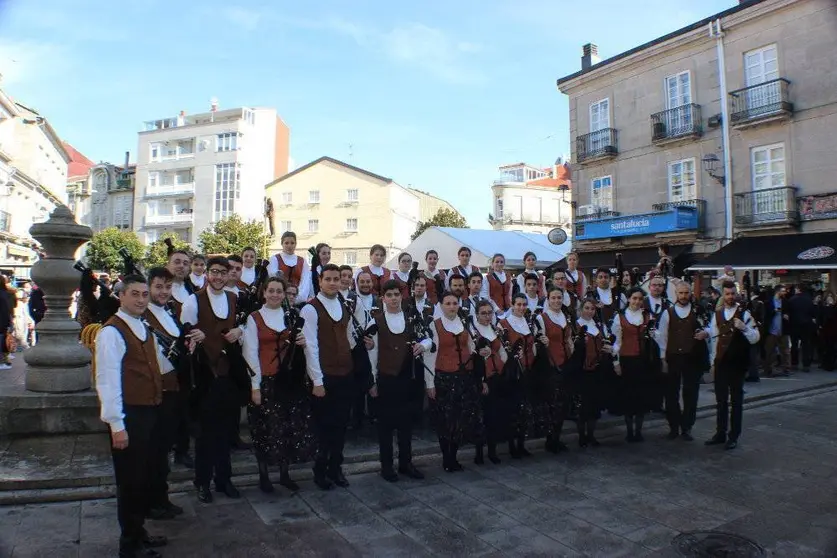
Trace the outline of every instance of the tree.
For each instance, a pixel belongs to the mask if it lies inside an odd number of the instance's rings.
[[[460,214],[457,211],[445,208],[440,208],[432,218],[427,221],[420,221],[417,226],[415,233],[411,236],[411,240],[415,240],[419,236],[428,228],[433,226],[459,228],[469,228],[466,219]]]
[[[148,246],[145,253],[144,264],[147,269],[154,267],[166,266],[168,262],[167,247],[164,241],[166,238],[170,238],[175,248],[181,250],[192,252],[188,242],[181,240],[175,232],[166,232],[161,235],[157,241]]]
[[[270,240],[264,229],[263,223],[257,220],[245,221],[238,215],[234,214],[215,223],[199,234],[199,244],[204,254],[241,254],[244,248],[249,246],[255,248],[260,257],[267,257],[267,250]]]
[[[88,264],[92,269],[105,271],[109,273],[119,272],[124,274],[123,259],[118,252],[124,246],[135,262],[141,262],[145,251],[145,247],[135,233],[129,230],[122,230],[115,227],[110,227],[94,234],[87,247],[86,257]]]

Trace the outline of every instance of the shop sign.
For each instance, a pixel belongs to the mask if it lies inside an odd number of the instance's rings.
[[[698,226],[698,213],[696,208],[686,206],[682,207],[675,207],[663,212],[627,216],[613,217],[575,224],[575,240],[585,240],[632,236],[673,232],[688,230],[696,230]]]
[[[805,221],[837,218],[837,193],[819,195],[802,197],[797,198],[799,213],[801,219]]]

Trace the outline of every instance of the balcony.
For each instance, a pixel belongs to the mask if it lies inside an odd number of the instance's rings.
[[[702,233],[706,232],[706,220],[707,204],[705,200],[699,199],[694,199],[690,200],[686,200],[662,203],[654,204],[652,206],[652,211],[662,213],[677,208],[683,207],[694,208],[697,212],[697,232]]]
[[[614,158],[618,154],[617,141],[617,130],[610,127],[576,137],[576,158],[578,163],[590,163],[601,160]]]
[[[190,225],[193,223],[194,215],[192,209],[183,209],[176,213],[159,214],[146,216],[145,221],[145,225],[149,227],[159,226],[182,225]]]
[[[796,197],[797,187],[788,186],[751,191],[746,193],[735,194],[735,223],[743,227],[777,226],[798,226],[800,219]]]
[[[0,210],[0,232],[5,233],[10,233],[11,218],[11,214],[8,212]]]
[[[148,197],[190,197],[194,195],[195,186],[194,182],[187,182],[189,183],[170,184],[166,184],[154,186],[150,186],[146,189],[145,196]]]
[[[793,105],[789,99],[789,81],[783,78],[779,78],[764,83],[737,90],[729,93],[731,106],[730,111],[730,121],[733,127],[742,128],[754,126],[779,120],[789,119],[793,112]]]
[[[574,239],[579,241],[592,240],[601,240],[633,236],[667,234],[699,230],[699,205],[661,204],[667,206],[649,213],[621,216],[615,216],[574,223]]]
[[[580,211],[576,213],[575,220],[576,222],[591,221],[621,216],[621,213],[614,211],[588,208],[588,212],[581,213]],[[584,209],[583,205],[579,210]]]
[[[702,134],[701,106],[696,104],[688,104],[667,110],[651,115],[652,135],[652,142],[657,145],[662,145],[675,142],[700,138]]]

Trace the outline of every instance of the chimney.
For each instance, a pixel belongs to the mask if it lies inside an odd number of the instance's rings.
[[[182,110],[181,110],[177,118],[177,126],[184,126],[185,124],[185,120],[186,112]]]
[[[211,102],[211,122],[214,122],[215,113],[218,109],[218,99],[215,97],[213,97],[210,102]]]
[[[125,161],[124,170],[127,170],[129,166],[130,154],[129,150],[128,152],[127,150],[125,153]]]
[[[598,49],[597,45],[591,43],[587,43],[582,47],[583,53],[581,60],[582,66],[582,70],[586,70],[601,61],[598,55]]]

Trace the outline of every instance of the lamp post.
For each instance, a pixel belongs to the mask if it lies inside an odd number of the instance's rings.
[[[709,153],[702,158],[703,167],[706,173],[718,182],[724,190],[723,194],[724,204],[725,226],[725,232],[724,243],[732,240],[733,233],[732,196],[729,190],[727,177],[724,172],[726,166],[715,153]]]
[[[702,161],[704,169],[708,174],[723,186],[725,186],[726,179],[723,174],[718,174],[717,170],[721,162],[717,155],[713,153],[710,153],[703,157]]]

